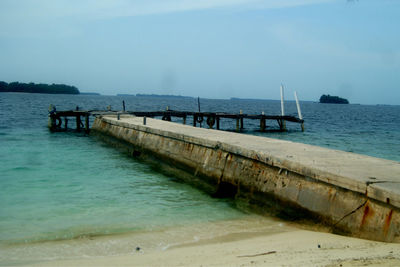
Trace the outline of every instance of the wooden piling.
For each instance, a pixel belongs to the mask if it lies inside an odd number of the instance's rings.
[[[266,128],[266,120],[263,116],[260,120],[260,131],[264,132]]]
[[[283,119],[278,119],[277,121],[280,128],[280,131],[286,131],[285,122],[285,120]]]
[[[89,113],[86,113],[85,116],[85,132],[88,134],[90,132],[89,119]]]
[[[128,112],[98,111],[93,111],[69,110],[67,111],[55,111],[49,114],[48,127],[53,131],[65,131],[68,127],[68,121],[71,117],[76,119],[76,130],[80,131],[89,129],[89,123],[87,123],[91,115],[100,115],[109,114],[118,117],[122,114],[129,114],[141,117],[145,116],[151,118],[158,117],[162,117],[164,120],[171,121],[171,117],[175,117],[182,118],[184,124],[188,124],[188,117],[193,116],[193,126],[196,127],[199,123],[201,125],[204,120],[210,128],[214,128],[215,123],[217,131],[221,129],[221,119],[225,118],[232,120],[236,120],[236,125],[235,130],[239,132],[244,128],[244,119],[260,120],[260,131],[266,131],[268,120],[276,120],[279,125],[279,130],[283,131],[287,130],[284,126],[285,121],[300,123],[303,131],[304,131],[304,121],[292,116],[266,115],[263,112],[259,115],[252,115],[240,113],[239,114],[223,113],[196,112],[176,111],[172,110],[164,111],[153,111],[149,112],[141,111]],[[63,124],[62,120],[65,120],[65,130]],[[80,116],[85,116],[84,118]]]
[[[76,115],[76,129],[79,133],[81,129],[81,120],[80,115]]]
[[[243,110],[240,110],[239,115],[240,113],[239,117],[240,115],[240,129],[243,129],[244,127],[243,118],[242,114],[243,116]]]

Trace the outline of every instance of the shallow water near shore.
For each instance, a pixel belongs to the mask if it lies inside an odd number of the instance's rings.
[[[267,217],[261,218],[238,209],[234,200],[212,198],[207,194],[179,181],[176,177],[165,175],[153,168],[122,153],[90,136],[75,132],[51,133],[46,129],[48,104],[55,104],[58,110],[74,109],[77,105],[84,109],[104,109],[108,104],[118,110],[124,98],[128,110],[164,110],[167,105],[172,109],[193,111],[197,109],[197,99],[125,97],[107,96],[80,96],[2,93],[0,97],[0,164],[0,264],[16,264],[47,260],[113,255],[131,253],[138,246],[144,249],[162,249],[192,241],[207,239],[220,235],[239,232],[246,228],[250,231],[273,232],[285,231],[282,222]],[[400,161],[400,106],[326,105],[304,102],[302,106],[307,132],[301,132],[298,124],[290,124],[288,133],[262,133],[257,131],[257,121],[245,121],[245,133],[289,140],[323,146],[392,160]],[[202,100],[202,111],[238,112],[241,108],[244,113],[255,114],[263,111],[267,114],[279,114],[279,101],[237,100]],[[227,120],[220,125],[227,130],[233,130],[236,122]],[[287,103],[288,114],[295,114],[295,103]]]
[[[217,243],[224,241],[231,241],[286,232],[294,229],[291,225],[274,218],[254,215],[248,215],[239,219],[223,220],[218,220],[211,222],[193,223],[184,225],[166,226],[162,226],[140,231],[106,235],[94,236],[83,236],[78,238],[55,241],[48,241],[34,242],[27,244],[0,245],[0,265],[20,265],[33,264],[47,261],[114,256],[144,254],[163,251],[176,248],[197,245]]]

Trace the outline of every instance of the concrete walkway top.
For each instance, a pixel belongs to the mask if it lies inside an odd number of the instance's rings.
[[[182,140],[187,142],[209,147],[222,149],[224,151],[251,158],[270,165],[294,172],[340,187],[367,195],[371,198],[387,203],[400,208],[400,162],[386,160],[358,154],[287,141],[251,135],[193,127],[176,123],[147,118],[147,123],[143,126],[143,118],[123,115],[118,121],[116,116],[106,116],[102,118],[109,123],[171,138]]]

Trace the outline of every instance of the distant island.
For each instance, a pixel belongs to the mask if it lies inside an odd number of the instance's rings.
[[[62,84],[50,84],[52,85],[46,84],[24,83],[15,82],[9,83],[3,82],[5,81],[0,81],[0,92],[12,92],[33,93],[56,94],[80,94],[79,90],[76,87]]]
[[[80,92],[80,95],[102,95],[100,93],[92,92]]]
[[[136,94],[136,97],[152,97],[169,98],[194,98],[189,96],[173,95],[167,95],[151,94]],[[121,95],[120,93],[119,95]]]
[[[349,104],[349,101],[347,99],[341,98],[337,96],[330,96],[329,94],[327,95],[322,95],[320,98],[320,103],[324,103],[341,104]]]
[[[245,98],[231,97],[230,100],[234,100],[249,101],[276,101],[278,100],[267,99],[263,99],[259,98],[261,99],[253,98]]]

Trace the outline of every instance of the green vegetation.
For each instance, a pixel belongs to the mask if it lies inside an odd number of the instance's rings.
[[[0,92],[13,92],[34,93],[57,94],[78,94],[80,93],[78,89],[76,87],[62,84],[50,84],[52,85],[45,84],[25,83],[13,82],[8,84],[8,83],[1,81],[0,82]]]
[[[330,96],[329,94],[327,95],[322,95],[320,98],[320,103],[325,103],[342,104],[349,104],[349,101],[347,99],[341,98],[337,96]]]

